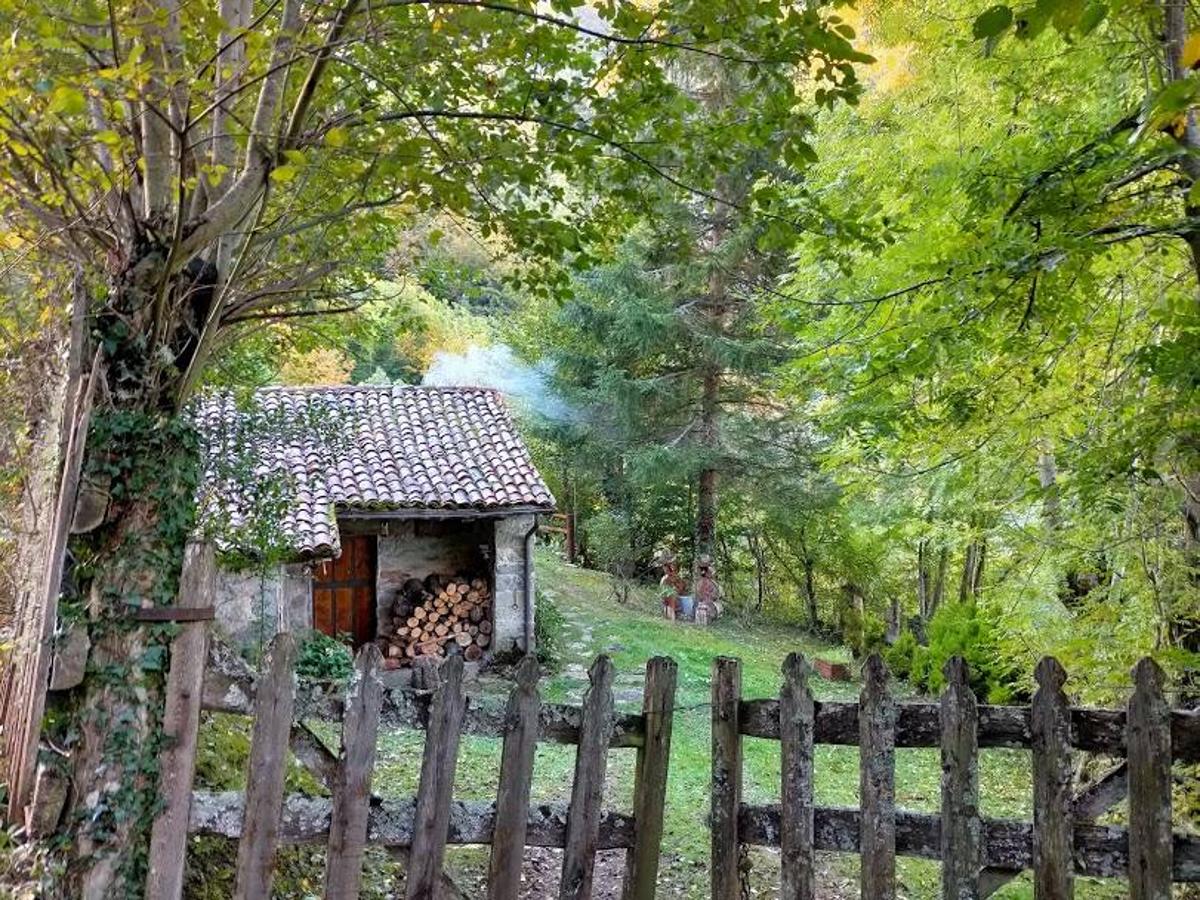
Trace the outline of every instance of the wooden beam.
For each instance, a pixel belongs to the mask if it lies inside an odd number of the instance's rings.
[[[1128,833],[1121,827],[1076,824],[1073,837],[1076,875],[1123,879],[1128,873]],[[1033,825],[1028,822],[984,819],[983,824],[983,861],[986,866],[1019,871],[1031,869],[1033,862]],[[941,858],[940,816],[900,810],[896,812],[896,851],[898,855],[933,860]],[[859,851],[860,813],[856,809],[817,807],[814,812],[814,837],[816,851],[854,853]],[[739,817],[739,831],[742,843],[777,848],[781,831],[779,806],[747,806],[742,807]],[[1200,882],[1200,837],[1178,833],[1173,838],[1172,878],[1177,882],[1191,883]]]
[[[332,806],[331,799],[295,794],[286,798],[280,820],[278,837],[281,844],[318,844],[327,840]],[[211,834],[236,839],[241,835],[245,804],[242,792],[193,792],[189,830],[194,834]],[[381,800],[371,805],[368,832],[371,845],[406,849],[412,846],[415,798]],[[447,845],[489,844],[494,836],[495,810],[492,801],[456,801],[452,802]],[[526,847],[562,848],[566,840],[567,804],[553,803],[529,807],[526,825]],[[598,850],[630,849],[634,843],[635,828],[633,816],[606,809],[601,815]]]
[[[187,845],[187,826],[196,759],[202,682],[207,654],[207,625],[202,619],[182,624],[171,644],[162,730],[165,743],[159,758],[162,808],[152,825],[145,896],[157,900],[176,900],[181,897]],[[177,605],[179,609],[202,608],[214,595],[216,581],[216,563],[213,545],[206,543],[190,543],[185,547]]]

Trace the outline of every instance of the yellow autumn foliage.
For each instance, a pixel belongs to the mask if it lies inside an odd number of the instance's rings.
[[[334,348],[315,348],[290,357],[284,362],[279,371],[279,379],[282,384],[293,386],[330,386],[348,384],[354,363],[345,352]]]

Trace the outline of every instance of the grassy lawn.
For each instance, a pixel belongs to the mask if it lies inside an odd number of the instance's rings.
[[[707,628],[662,620],[652,590],[635,591],[628,605],[616,602],[605,575],[568,566],[549,553],[538,553],[539,587],[557,603],[566,618],[561,669],[541,683],[543,699],[577,703],[587,685],[586,669],[598,653],[609,653],[617,670],[615,690],[618,709],[638,712],[646,662],[655,655],[673,656],[679,667],[659,896],[666,898],[699,898],[708,896],[710,733],[709,678],[714,656],[740,656],[743,666],[743,693],[746,698],[777,696],[782,661],[791,650],[846,662],[849,653],[786,626],[746,623],[728,617]],[[980,759],[981,805],[986,817],[1031,817],[1030,755],[1024,751],[984,750]],[[380,735],[373,791],[382,796],[411,796],[417,789],[423,733],[387,730]],[[940,805],[940,763],[937,749],[897,750],[897,800],[900,807],[937,813]],[[454,794],[463,799],[495,800],[501,741],[465,735],[461,747]],[[856,747],[816,747],[816,801],[824,805],[856,806],[858,801],[858,753]],[[748,803],[778,803],[779,743],[749,737],[745,744],[744,794]],[[535,759],[533,801],[568,801],[573,772],[574,747],[542,743]],[[856,859],[851,855],[820,854],[820,896],[857,897]],[[606,805],[628,812],[631,808],[635,750],[625,749],[610,752]],[[897,863],[903,898],[940,897],[937,863],[902,858]],[[487,869],[483,848],[451,848],[447,862],[457,881],[473,896]],[[777,896],[778,866],[775,852],[762,850],[751,853],[751,884],[755,896]],[[378,850],[369,855],[366,896],[390,897],[396,865]],[[814,676],[811,687],[819,700],[856,700],[859,685],[827,682]],[[1124,883],[1077,882],[1077,896],[1094,899],[1125,896]],[[307,859],[304,879],[319,881],[321,848],[293,851]],[[1010,900],[1033,897],[1027,876],[993,895]],[[496,697],[506,696],[508,683],[487,677],[471,689]],[[336,729],[317,725],[324,738],[336,748]]]
[[[781,662],[790,651],[848,661],[846,649],[818,641],[798,630],[725,619],[708,628],[662,620],[651,590],[637,591],[627,606],[615,601],[606,575],[566,565],[551,553],[538,554],[539,586],[556,601],[567,620],[562,669],[540,685],[544,699],[574,703],[587,686],[586,669],[597,653],[609,653],[617,670],[616,692],[618,709],[640,710],[640,687],[647,659],[657,655],[673,656],[679,667],[660,896],[687,898],[707,896],[710,741],[709,681],[712,659],[723,654],[743,659],[743,691],[746,698],[778,695]],[[981,801],[985,816],[1029,818],[1032,809],[1028,753],[988,749],[981,754]],[[940,802],[940,763],[937,749],[897,751],[897,801],[904,808],[937,812]],[[816,751],[816,801],[821,804],[855,806],[858,799],[858,756],[856,748],[820,746]],[[381,795],[415,792],[422,735],[391,733],[381,737],[375,788]],[[463,741],[455,793],[464,798],[495,799],[499,751],[498,740],[467,737]],[[746,739],[744,791],[748,803],[778,802],[779,743]],[[541,744],[535,765],[534,800],[568,800],[573,767],[573,747]],[[627,811],[631,808],[634,750],[615,750],[609,756],[608,805]],[[937,864],[914,860],[899,861],[904,897],[938,897]],[[831,855],[823,859],[826,896],[856,896],[855,859]],[[777,891],[777,865],[771,852],[753,854],[752,885],[765,896]],[[827,682],[814,676],[813,691],[822,700],[856,700],[859,685]],[[1121,885],[1079,885],[1080,897],[1121,897]],[[1020,879],[994,896],[1005,898],[1032,897],[1027,879]],[[489,694],[503,688],[486,684]]]

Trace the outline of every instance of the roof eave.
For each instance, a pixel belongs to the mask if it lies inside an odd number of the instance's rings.
[[[415,519],[500,518],[531,514],[552,514],[557,507],[550,505],[525,504],[500,507],[440,508],[409,507],[389,509],[365,509],[350,507],[337,507],[337,515],[338,519]]]

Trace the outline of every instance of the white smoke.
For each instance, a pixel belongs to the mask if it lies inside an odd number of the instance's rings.
[[[532,367],[519,359],[505,343],[485,346],[473,345],[463,353],[437,352],[421,382],[429,386],[469,386],[493,388],[502,391],[517,409],[539,415],[552,421],[561,422],[572,420],[576,416],[570,404],[555,392],[550,383],[550,367],[546,362]]]

